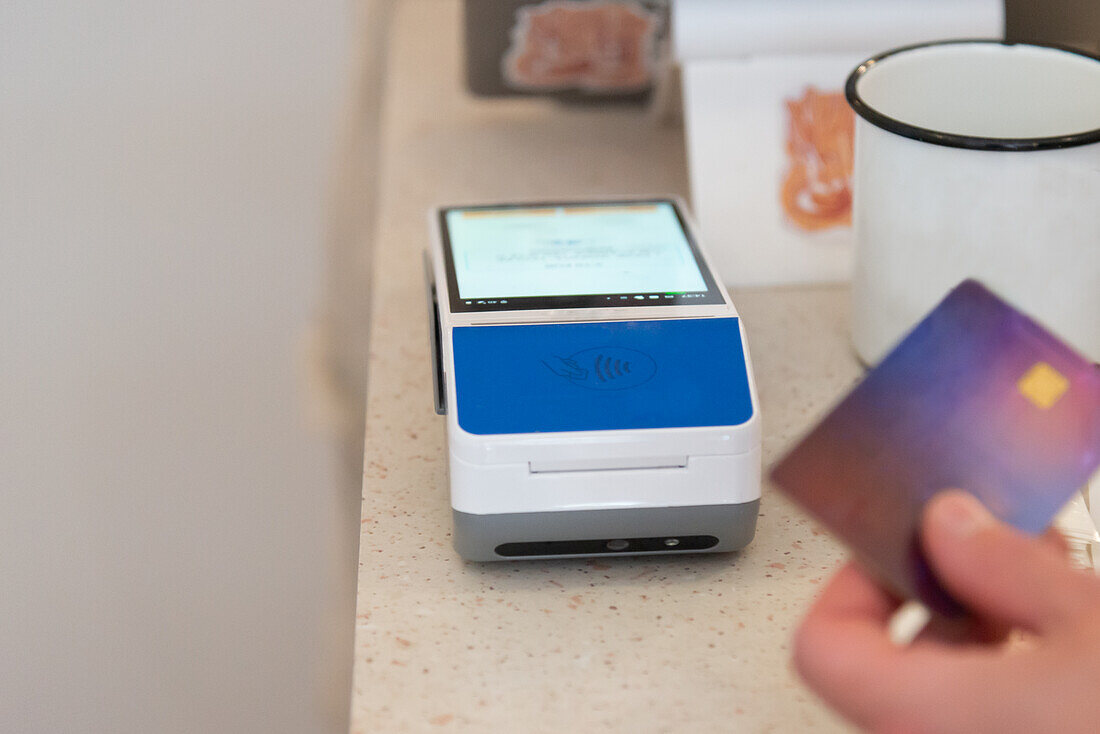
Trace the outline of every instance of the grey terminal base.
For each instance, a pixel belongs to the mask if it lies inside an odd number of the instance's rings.
[[[760,500],[740,504],[628,509],[611,509],[480,515],[453,511],[454,527],[454,547],[463,558],[474,561],[528,560],[547,558],[564,558],[600,555],[617,556],[701,552],[729,552],[745,547],[754,538]],[[547,543],[553,547],[560,541],[575,541],[589,548],[580,552],[550,552],[516,556],[501,555],[496,549],[504,544]],[[712,535],[718,542],[705,548],[690,548],[664,545],[663,539],[691,538]],[[650,543],[637,543],[638,548],[615,551],[605,546],[613,541],[642,538],[657,539]],[[599,541],[599,550],[592,551],[593,541]],[[659,549],[644,549],[655,544]]]

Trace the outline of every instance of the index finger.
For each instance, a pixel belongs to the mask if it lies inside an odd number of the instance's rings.
[[[860,566],[854,561],[845,564],[827,584],[822,594],[815,602],[810,611],[810,616],[833,619],[840,618],[853,618],[885,624],[900,604],[899,600],[884,589]]]
[[[801,677],[828,703],[858,722],[868,722],[882,708],[875,692],[893,688],[886,681],[896,676],[899,661],[907,652],[890,641],[887,629],[889,619],[900,603],[854,563],[849,563],[838,572],[812,607],[796,634],[794,644],[794,663]]]

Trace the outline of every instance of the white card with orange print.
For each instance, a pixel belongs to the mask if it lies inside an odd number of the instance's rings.
[[[676,0],[670,5],[673,55],[681,65],[692,205],[719,275],[729,286],[848,281],[851,277],[855,242],[850,223],[853,119],[843,96],[844,83],[855,66],[882,50],[936,38],[1002,38],[1005,29],[1003,0],[744,0]]]
[[[851,180],[854,118],[841,90],[849,73],[867,55],[862,53],[833,53],[808,56],[768,57],[694,62],[683,69],[685,116],[693,208],[702,232],[709,244],[718,274],[730,287],[799,282],[839,282],[851,278],[854,240],[851,227]]]

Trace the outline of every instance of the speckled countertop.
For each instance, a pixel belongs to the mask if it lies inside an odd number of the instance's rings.
[[[427,211],[432,204],[520,198],[541,199],[639,193],[687,193],[682,130],[659,125],[643,112],[572,109],[535,101],[478,101],[462,94],[459,4],[438,0],[401,3],[395,19],[385,111],[380,219],[375,256],[352,719],[352,732],[455,731],[484,732],[786,732],[847,730],[796,680],[789,663],[790,634],[821,584],[844,558],[838,545],[766,485],[756,539],[740,554],[474,564],[462,561],[450,547],[451,519],[447,488],[444,420],[433,413],[420,253],[427,241]],[[847,290],[838,286],[741,291],[732,294],[746,325],[763,412],[765,465],[860,375],[860,368],[848,345]]]

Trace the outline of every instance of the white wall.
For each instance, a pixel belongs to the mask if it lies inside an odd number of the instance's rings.
[[[0,4],[0,730],[15,732],[312,732],[338,728],[343,661],[334,659],[326,628],[347,605],[354,560],[335,566],[329,539],[337,531],[338,473],[326,441],[303,426],[300,349],[320,284],[322,215],[350,34],[348,0],[6,1]]]

